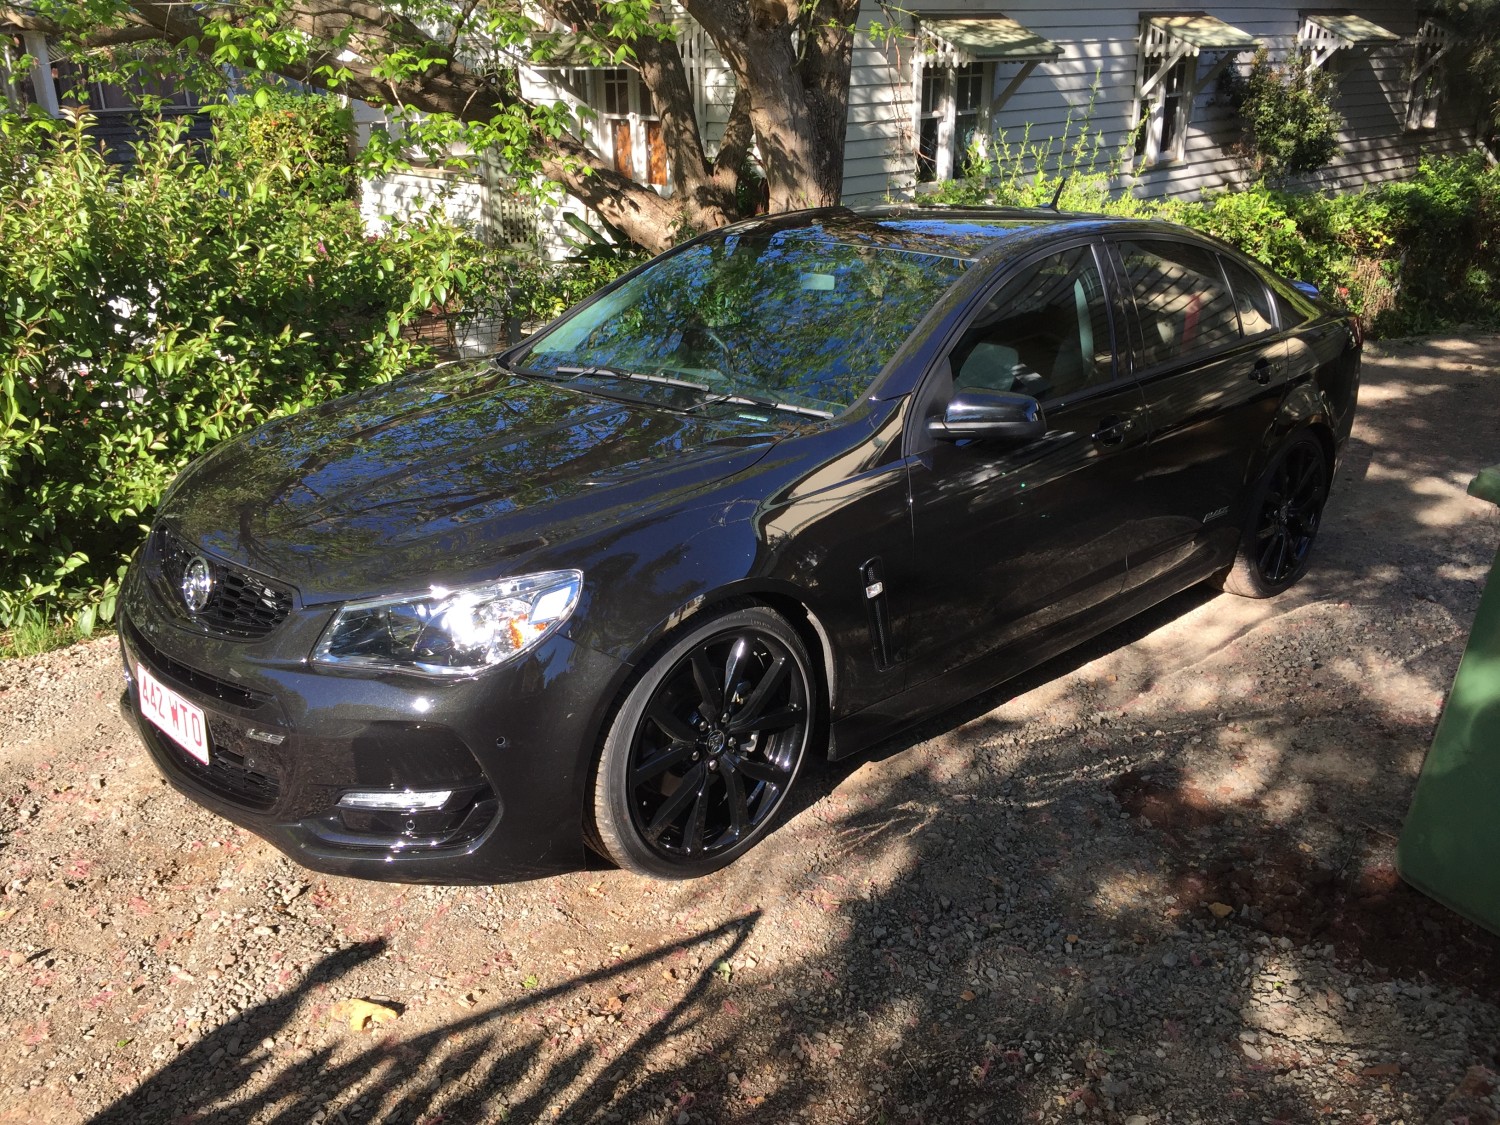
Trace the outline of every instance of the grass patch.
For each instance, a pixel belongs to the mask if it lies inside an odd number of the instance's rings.
[[[0,660],[33,656],[59,649],[102,634],[105,630],[104,626],[97,626],[91,635],[85,635],[74,622],[45,619],[36,619],[0,635]]]

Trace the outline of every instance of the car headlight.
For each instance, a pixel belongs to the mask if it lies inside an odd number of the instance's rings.
[[[534,647],[563,624],[577,606],[582,582],[581,571],[568,570],[533,574],[453,589],[436,588],[424,596],[351,602],[341,608],[320,639],[313,656],[315,664],[393,670],[440,676],[471,675],[510,660]]]

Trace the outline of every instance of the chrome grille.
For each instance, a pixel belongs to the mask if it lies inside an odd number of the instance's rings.
[[[153,534],[155,552],[165,581],[164,595],[180,615],[188,616],[212,632],[232,637],[255,639],[267,635],[289,615],[293,604],[291,591],[238,568],[205,557],[214,578],[213,590],[208,602],[198,614],[189,615],[179,593],[184,572],[196,553],[186,542],[164,528],[158,528]]]

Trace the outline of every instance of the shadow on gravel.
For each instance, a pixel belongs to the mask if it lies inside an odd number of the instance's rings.
[[[333,984],[360,965],[380,957],[387,945],[383,940],[357,943],[328,955],[309,970],[300,988],[247,1010],[221,1027],[215,1035],[200,1039],[130,1093],[92,1117],[93,1125],[130,1125],[163,1119],[165,1106],[173,1106],[174,1113],[181,1113],[180,1103],[229,1097],[239,1086],[245,1070],[259,1052],[253,1045],[282,1031],[296,1011],[302,997],[320,985]],[[224,1067],[216,1066],[233,1040],[244,1044],[245,1054]]]
[[[385,941],[362,942],[331,954],[310,970],[302,987],[250,1009],[181,1054],[137,1089],[91,1118],[91,1125],[127,1125],[170,1120],[177,1123],[257,1120],[278,1125],[303,1125],[332,1096],[351,1087],[401,1088],[401,1098],[381,1116],[390,1121],[421,1121],[430,1109],[451,1099],[454,1087],[477,1092],[480,1100],[511,1087],[543,1061],[548,1075],[536,1096],[507,1103],[505,1116],[521,1121],[541,1120],[555,1086],[571,1086],[584,1078],[596,1055],[590,1045],[568,1046],[565,1038],[529,1035],[544,1024],[539,1016],[561,1002],[598,999],[591,1015],[614,1023],[629,1001],[620,983],[644,969],[663,966],[682,952],[709,953],[713,965],[738,955],[760,918],[758,911],[555,987],[531,989],[521,998],[406,1038],[392,1033],[347,1061],[333,1062],[331,1047],[313,1053],[305,1061],[289,1063],[271,1059],[257,1044],[285,1028],[303,1000],[319,985],[331,985],[385,952]],[[629,1047],[610,1061],[625,1074],[643,1065],[647,1054],[697,1020],[694,1012],[717,977],[712,967],[697,976],[675,1005],[634,1023]],[[613,1083],[596,1075],[575,1098],[581,1104],[608,1104]],[[249,1096],[240,1091],[255,1070],[274,1069],[276,1076]],[[220,1048],[235,1040],[246,1046],[242,1054],[221,1066]]]
[[[381,952],[376,942],[328,956],[295,993],[248,1011],[93,1119],[100,1125],[150,1121],[304,1123],[356,1085],[328,1120],[456,1125],[485,1122],[898,1122],[1177,1121],[1419,1120],[1435,1107],[1400,1100],[1413,1082],[1400,1053],[1419,1039],[1428,1044],[1423,1088],[1450,1089],[1471,1061],[1492,1061],[1498,1028],[1441,999],[1439,984],[1500,1000],[1500,943],[1404,888],[1368,857],[1388,852],[1432,727],[1431,714],[1394,710],[1355,679],[1330,692],[1315,662],[1293,651],[1270,706],[1230,687],[1204,705],[1152,696],[1146,715],[1100,714],[1087,666],[1208,605],[1212,592],[1195,589],[1010,685],[927,723],[858,760],[810,772],[788,825],[735,867],[692,885],[651,893],[623,873],[603,875],[603,896],[628,909],[643,900],[710,923],[661,946],[418,1032],[387,1029],[351,1056],[330,1046],[300,1062],[253,1047],[285,1026],[313,986],[339,981]],[[1471,604],[1479,550],[1449,551],[1429,533],[1458,521],[1433,507],[1429,485],[1494,457],[1481,425],[1397,469],[1380,463],[1381,438],[1473,408],[1469,386],[1418,370],[1370,403],[1309,585],[1255,624],[1335,596],[1358,601],[1384,585],[1393,605]],[[1028,723],[1000,704],[1064,676],[1042,737],[1020,738]],[[1177,654],[1142,645],[1148,686],[1193,667]],[[1374,544],[1336,505],[1361,509],[1392,537]],[[213,1053],[236,1036],[251,1049],[229,1061]],[[1222,650],[1245,632],[1231,629],[1203,645]],[[1360,967],[1358,989],[1340,966]]]

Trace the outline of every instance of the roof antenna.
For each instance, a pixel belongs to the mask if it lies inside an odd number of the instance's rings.
[[[1060,199],[1066,187],[1068,180],[1068,175],[1064,174],[1048,206],[1049,209],[1058,212]]]

